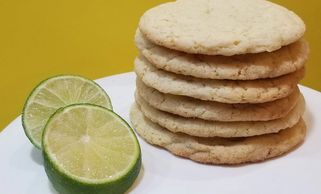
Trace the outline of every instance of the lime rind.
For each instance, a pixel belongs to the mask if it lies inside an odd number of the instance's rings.
[[[78,104],[74,104],[58,109],[49,119],[44,129],[42,141],[43,149],[43,155],[45,163],[45,169],[48,176],[57,190],[62,193],[102,193],[106,194],[117,193],[122,193],[126,191],[132,184],[134,179],[138,176],[141,166],[141,150],[136,136],[134,132],[130,126],[126,121],[113,111],[101,106],[85,103]],[[115,118],[120,122],[125,125],[135,142],[136,150],[134,158],[128,166],[121,172],[111,178],[101,179],[89,179],[73,175],[68,172],[59,165],[53,156],[49,153],[45,135],[47,134],[48,127],[54,120],[56,116],[59,116],[59,114],[75,107],[80,107],[82,106],[89,107],[93,108],[102,109],[113,115],[113,118]],[[121,182],[121,187],[117,183]],[[88,192],[84,192],[87,190],[88,188]]]
[[[81,182],[78,180],[71,177],[66,176],[61,170],[56,171],[52,166],[56,164],[53,164],[49,159],[47,154],[43,153],[44,160],[44,164],[46,173],[53,186],[59,193],[64,194],[75,194],[73,193],[82,194],[122,194],[126,192],[134,182],[134,180],[138,177],[141,167],[142,163],[140,154],[139,157],[129,172],[128,172],[126,177],[123,177],[117,180],[113,180],[108,182],[102,183],[104,182],[98,183],[91,183]]]
[[[41,149],[41,141],[37,141],[36,138],[33,137],[33,134],[31,134],[31,130],[27,128],[25,117],[26,110],[31,100],[38,92],[38,91],[42,89],[42,87],[50,81],[53,81],[58,79],[67,78],[76,78],[88,83],[92,84],[98,88],[102,94],[104,94],[106,101],[107,101],[106,106],[108,106],[107,108],[111,109],[112,110],[113,109],[110,98],[106,92],[100,85],[93,81],[89,79],[82,76],[74,75],[57,75],[59,76],[54,76],[44,80],[39,83],[32,91],[28,97],[25,104],[24,105],[21,120],[22,118],[22,125],[25,133],[27,137],[30,141],[36,148]]]

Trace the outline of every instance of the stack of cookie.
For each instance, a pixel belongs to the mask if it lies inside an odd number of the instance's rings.
[[[174,154],[204,163],[221,164],[235,164],[260,161],[280,155],[289,151],[299,144],[304,140],[306,129],[304,122],[301,118],[305,108],[304,99],[296,85],[304,77],[304,65],[307,59],[309,49],[307,44],[302,38],[305,31],[305,26],[302,20],[292,12],[280,6],[264,0],[179,0],[155,7],[145,13],[141,18],[135,39],[136,44],[140,51],[140,55],[135,59],[135,71],[137,75],[137,89],[135,95],[136,101],[131,110],[131,121],[139,135],[148,142],[165,148]]]

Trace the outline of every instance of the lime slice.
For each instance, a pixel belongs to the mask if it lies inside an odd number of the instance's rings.
[[[70,75],[64,75],[62,76],[58,76],[42,81],[31,93],[26,101],[22,115],[22,122],[24,130],[26,134],[29,139],[37,148],[41,148],[41,144],[42,132],[45,125],[49,117],[58,109],[66,106],[71,104],[80,103],[90,103],[102,106],[108,108],[113,109],[109,98],[105,91],[96,83],[83,77]]]
[[[55,189],[62,194],[73,194],[77,193],[86,194],[117,194],[124,193],[132,184],[136,178],[140,170],[141,164],[141,156],[140,147],[136,137],[133,131],[125,121],[112,111],[102,107],[88,104],[80,104],[69,106],[58,110],[49,120],[44,130],[42,143],[45,169],[47,174]]]

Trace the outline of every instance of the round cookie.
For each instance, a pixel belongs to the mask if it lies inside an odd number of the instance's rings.
[[[243,81],[227,80],[219,80],[203,79],[180,75],[164,71],[156,68],[152,65],[144,58],[140,56],[135,61],[135,71],[138,77],[148,86],[154,88],[163,93],[167,93],[177,95],[187,96],[203,100],[215,101],[225,103],[262,103],[272,101],[289,96],[296,88],[298,83],[304,77],[304,68],[290,74],[275,78]]]
[[[209,121],[204,120],[195,118],[194,119],[182,117],[158,110],[148,105],[143,99],[136,95],[136,103],[139,105],[140,109],[145,116],[153,122],[156,123],[174,133],[181,132],[192,136],[203,137],[245,137],[254,136],[271,133],[276,133],[283,129],[289,128],[296,124],[304,113],[305,107],[304,99],[301,96],[300,100],[296,106],[287,116],[282,118],[269,121],[236,122],[231,122]]]
[[[165,48],[152,43],[142,36],[139,30],[136,31],[136,44],[140,50],[142,55],[152,64],[156,67],[171,72],[200,78],[217,79],[242,80],[251,80],[263,78],[273,78],[294,72],[303,67],[308,57],[309,49],[308,45],[305,40],[300,40],[292,44],[285,46],[278,50],[270,53],[266,52],[255,54],[236,55],[229,57],[224,56],[194,55]]]
[[[277,119],[286,116],[294,107],[299,99],[300,93],[298,87],[290,96],[275,101],[257,104],[227,104],[210,101],[197,100],[193,98],[162,93],[152,88],[148,87],[141,81],[137,79],[136,81],[137,93],[151,106],[157,109],[174,114],[184,117],[198,118],[206,120],[217,121],[265,121]]]
[[[283,46],[288,45],[300,39],[303,35],[305,31],[305,24],[297,15],[285,8],[268,1],[262,0],[181,0],[167,3],[155,7],[145,12],[141,18],[139,24],[139,28],[145,37],[156,44],[172,49],[196,54],[219,55],[229,56],[239,54],[266,52],[271,52],[277,50]]]
[[[242,138],[201,138],[189,136],[181,133],[173,133],[148,120],[142,113],[136,105],[133,105],[131,109],[130,116],[131,121],[137,133],[144,139],[151,144],[153,144],[164,148],[176,155],[202,163],[219,164],[236,164],[261,161],[283,154],[291,150],[303,141],[306,134],[306,127],[302,119],[294,126],[278,133],[252,137]]]

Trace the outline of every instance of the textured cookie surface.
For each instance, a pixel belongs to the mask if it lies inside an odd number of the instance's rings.
[[[280,6],[264,0],[178,0],[180,1],[166,3],[153,8],[147,11],[141,18],[139,25],[140,30],[148,39],[157,44],[173,49],[189,53],[215,55],[224,55],[229,56],[237,54],[256,53],[267,51],[271,52],[296,41],[302,37],[305,31],[305,26],[302,20],[292,12]]]
[[[131,121],[135,129],[141,137],[151,144],[153,144],[164,148],[176,155],[190,159],[201,163],[222,164],[236,164],[261,161],[286,153],[303,141],[306,133],[306,127],[302,118],[294,127],[286,129],[278,133],[252,137],[242,138],[199,138],[190,136],[180,133],[173,133],[163,128],[144,117],[142,113],[136,105],[132,105],[130,115]]]
[[[136,92],[151,106],[157,109],[167,112],[185,117],[200,118],[205,120],[220,121],[264,121],[277,119],[286,116],[294,107],[299,99],[300,93],[298,87],[290,96],[275,101],[257,104],[227,104],[210,101],[205,101],[183,96],[179,96],[161,93],[154,89],[146,86],[143,82],[137,79],[136,84],[137,90]]]
[[[203,100],[215,101],[225,103],[262,103],[272,101],[289,96],[296,88],[298,82],[304,77],[304,69],[301,69],[293,73],[276,78],[244,81],[228,80],[219,80],[203,79],[180,75],[172,73],[156,68],[152,65],[143,57],[138,57],[135,61],[135,71],[139,78],[148,86],[154,88],[163,93],[168,93],[178,95],[187,96]]]
[[[165,112],[161,111],[150,106],[141,98],[138,96],[136,96],[136,102],[143,114],[149,119],[153,122],[158,124],[163,127],[173,132],[181,132],[192,136],[205,137],[244,137],[253,136],[271,133],[276,133],[283,129],[289,128],[296,124],[304,113],[305,107],[304,99],[300,97],[300,100],[296,106],[289,114],[282,118],[269,121],[236,122],[231,122],[209,121],[204,120],[195,118],[187,118],[175,115]]]
[[[165,48],[152,43],[142,36],[139,29],[136,34],[136,44],[145,58],[152,64],[158,68],[163,69],[170,72],[202,78],[217,79],[242,80],[250,80],[262,78],[272,78],[291,73],[303,67],[307,59],[309,51],[307,43],[303,40],[298,41],[288,46],[285,46],[278,50],[270,53],[266,52],[255,54],[236,55],[231,57],[202,55],[189,54]]]

